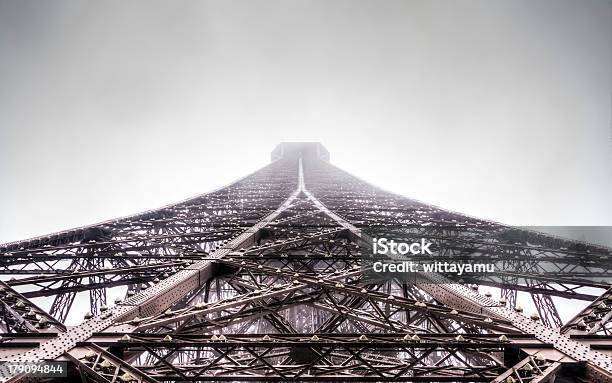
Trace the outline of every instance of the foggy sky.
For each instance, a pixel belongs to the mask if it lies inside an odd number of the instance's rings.
[[[515,225],[612,225],[612,156],[611,91],[612,2],[608,1],[343,1],[329,0],[307,1],[4,1],[0,1],[0,243],[143,211],[217,188],[268,163],[270,152],[279,141],[320,141],[329,149],[332,163],[387,190],[461,212]]]

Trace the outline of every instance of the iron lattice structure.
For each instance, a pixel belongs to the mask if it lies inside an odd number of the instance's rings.
[[[156,210],[99,224],[3,245],[0,249],[0,331],[0,360],[10,362],[68,361],[68,381],[100,382],[283,381],[354,382],[403,381],[426,382],[612,382],[611,335],[612,291],[607,281],[611,250],[468,217],[380,190],[330,164],[328,152],[318,143],[282,143],[274,150],[270,165],[219,190]],[[496,262],[499,273],[467,276],[457,281],[432,273],[415,283],[394,279],[372,279],[362,270],[364,256],[372,253],[371,228],[399,238],[425,237],[445,249],[437,254],[442,259],[465,257]],[[586,307],[564,325],[557,311],[559,302],[586,302]],[[519,297],[527,297],[538,312],[530,317],[517,309]],[[54,381],[21,374],[1,377],[2,382],[34,380]],[[495,300],[487,291],[499,291]]]

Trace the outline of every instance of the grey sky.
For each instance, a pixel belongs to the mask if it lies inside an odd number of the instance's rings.
[[[221,1],[0,1],[0,243],[133,213],[214,189],[268,163],[270,150],[280,141],[319,140],[330,150],[333,163],[383,188],[458,211],[513,224],[530,225],[612,225],[612,156],[611,89],[612,3],[608,1]]]

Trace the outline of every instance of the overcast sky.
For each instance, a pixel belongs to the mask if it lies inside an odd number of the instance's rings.
[[[338,1],[330,0],[308,1],[48,1],[0,0],[0,243],[142,211],[214,189],[267,164],[270,152],[279,141],[321,141],[330,151],[333,163],[383,188],[461,212],[518,225],[612,225],[612,158],[611,89],[612,3],[608,1]]]

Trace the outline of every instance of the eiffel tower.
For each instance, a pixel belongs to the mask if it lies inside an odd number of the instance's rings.
[[[612,382],[612,290],[609,285],[611,250],[603,247],[569,240],[462,215],[381,190],[329,163],[329,152],[319,143],[280,143],[272,153],[271,164],[223,188],[178,203],[126,217],[0,246],[0,361],[0,382],[197,382],[202,381],[263,382],[286,381],[315,382]],[[461,278],[440,273],[425,273],[414,279],[373,275],[367,271],[372,254],[373,235],[399,239],[427,238],[439,249],[431,256],[441,260],[464,259],[494,262],[497,272],[464,274]],[[575,316],[563,324],[559,311],[577,306]],[[530,313],[520,307],[522,299],[535,309]]]

